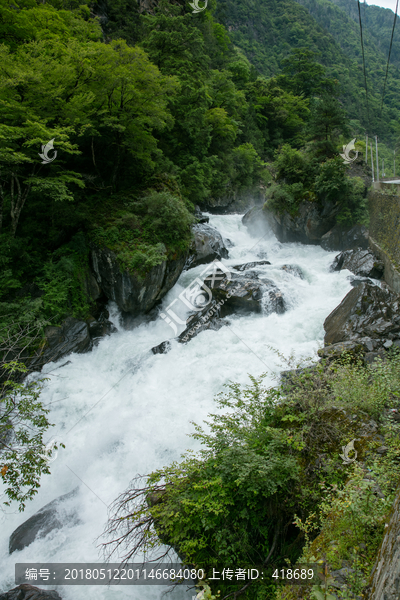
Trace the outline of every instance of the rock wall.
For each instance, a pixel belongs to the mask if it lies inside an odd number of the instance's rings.
[[[386,191],[374,190],[370,192],[368,197],[369,201],[370,223],[369,228],[371,238],[387,256],[389,260],[393,263],[394,268],[400,271],[400,195],[390,193]]]
[[[400,597],[400,490],[394,502],[390,520],[385,526],[385,535],[378,553],[376,562],[371,575],[368,600],[398,600]]]
[[[398,293],[400,293],[400,270],[397,270],[391,259],[390,255],[371,237],[369,237],[369,245],[374,254],[380,258],[384,265],[384,273],[383,278],[390,287]]]
[[[114,252],[107,248],[92,247],[92,264],[97,283],[108,299],[116,302],[120,310],[133,316],[148,312],[175,284],[184,267],[187,257],[187,252],[173,259],[165,261],[154,267],[142,278],[135,274],[122,269]]]

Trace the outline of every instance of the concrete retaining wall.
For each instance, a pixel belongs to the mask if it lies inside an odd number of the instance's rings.
[[[384,279],[394,290],[400,293],[400,196],[396,194],[381,190],[371,190],[368,196],[369,204],[370,222],[369,226],[370,244],[371,249],[383,260],[385,267]]]

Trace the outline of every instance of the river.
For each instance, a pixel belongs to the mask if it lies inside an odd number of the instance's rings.
[[[273,264],[260,267],[260,271],[274,281],[283,293],[288,310],[283,314],[248,314],[229,317],[230,325],[217,331],[209,330],[201,333],[186,344],[173,343],[169,354],[152,355],[151,348],[174,335],[173,331],[161,318],[140,320],[131,330],[121,329],[117,308],[111,304],[111,316],[119,331],[99,342],[92,352],[82,355],[75,354],[46,366],[43,373],[49,378],[42,393],[42,400],[51,408],[50,421],[56,425],[46,437],[62,441],[67,448],[58,450],[57,459],[50,464],[51,474],[43,476],[40,491],[22,514],[12,508],[0,514],[0,593],[14,587],[14,566],[16,562],[99,562],[101,558],[95,540],[102,533],[107,517],[107,506],[122,492],[137,473],[144,474],[178,459],[185,449],[196,448],[196,442],[187,435],[193,431],[192,421],[201,422],[215,407],[214,397],[229,380],[248,383],[248,373],[257,376],[267,372],[267,381],[274,383],[273,374],[285,368],[275,350],[288,356],[293,352],[299,359],[314,356],[324,340],[323,321],[351,288],[347,271],[329,273],[329,267],[335,255],[315,246],[279,243],[272,233],[260,240],[249,235],[239,215],[210,216],[210,223],[235,245],[229,249],[230,258],[221,262],[228,266],[267,258]],[[8,554],[8,537],[19,525],[47,503],[77,487],[79,492],[67,503],[75,508],[77,517],[23,550]],[[63,600],[83,600],[94,596],[98,600],[159,600],[166,587],[104,587],[66,586],[57,588]],[[183,273],[178,282],[163,300],[164,310],[204,269],[204,265]],[[300,266],[305,276],[301,279],[281,269],[284,264]],[[193,593],[176,590],[168,596],[172,600],[191,599]]]

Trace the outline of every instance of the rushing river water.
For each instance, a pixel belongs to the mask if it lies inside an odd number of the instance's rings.
[[[179,458],[184,449],[195,448],[197,443],[186,435],[194,431],[190,421],[202,422],[209,412],[215,411],[214,397],[228,380],[248,383],[248,373],[257,376],[267,371],[270,382],[274,382],[272,374],[284,368],[274,349],[287,356],[294,352],[297,358],[314,356],[323,339],[323,321],[350,289],[347,271],[329,273],[329,266],[336,254],[326,252],[319,247],[296,244],[280,244],[272,233],[261,240],[249,236],[238,215],[210,216],[210,223],[235,244],[229,251],[230,258],[222,262],[228,266],[267,258],[273,264],[259,269],[282,290],[288,310],[284,315],[251,314],[229,316],[230,326],[203,332],[186,344],[173,343],[171,351],[165,355],[153,355],[149,349],[174,335],[172,329],[160,318],[142,321],[129,331],[122,329],[105,339],[89,354],[72,355],[46,367],[49,379],[42,394],[43,401],[51,408],[50,419],[55,425],[47,436],[65,442],[66,449],[59,449],[57,459],[50,465],[51,475],[43,476],[40,491],[23,513],[8,508],[0,517],[0,592],[14,587],[14,566],[16,562],[100,562],[101,558],[95,540],[102,533],[107,517],[107,507],[128,485],[133,476],[150,472]],[[70,521],[60,530],[52,532],[23,550],[8,554],[8,539],[13,530],[47,503],[79,486],[78,493],[68,502],[76,507],[77,519]],[[94,597],[98,600],[159,600],[167,587],[106,587],[66,586],[57,589],[64,600],[81,600]],[[164,310],[204,269],[204,265],[182,274],[178,282],[163,301]],[[303,280],[280,269],[283,264],[298,265],[306,275]],[[168,596],[171,600],[190,599],[193,593],[176,590]],[[111,307],[113,320],[118,326],[119,320],[115,307]]]

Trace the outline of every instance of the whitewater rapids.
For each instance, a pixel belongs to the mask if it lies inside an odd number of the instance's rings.
[[[16,562],[102,562],[95,540],[102,532],[107,519],[107,506],[125,489],[136,474],[146,474],[175,460],[188,448],[197,449],[197,443],[186,435],[194,431],[191,421],[201,423],[215,408],[214,397],[229,380],[248,384],[248,374],[257,376],[267,372],[267,382],[274,384],[273,374],[285,368],[274,349],[287,356],[293,353],[299,359],[315,356],[323,341],[323,321],[351,288],[347,270],[331,274],[329,267],[336,253],[330,253],[317,246],[279,243],[272,233],[260,240],[250,236],[241,222],[241,215],[210,216],[210,223],[235,245],[229,249],[229,259],[221,261],[228,267],[267,258],[273,264],[261,268],[262,274],[271,279],[283,293],[288,311],[284,314],[262,314],[234,315],[229,317],[230,325],[219,330],[202,332],[186,344],[173,343],[169,354],[152,355],[151,348],[174,336],[172,329],[160,318],[143,320],[129,332],[120,326],[118,311],[111,305],[111,317],[119,331],[104,339],[87,355],[74,354],[46,366],[43,373],[49,377],[42,394],[43,401],[51,408],[50,421],[56,425],[48,433],[48,440],[55,438],[66,444],[50,467],[51,475],[43,476],[40,491],[21,514],[13,506],[0,514],[0,593],[14,587],[14,566]],[[75,504],[79,522],[74,521],[36,541],[23,550],[8,554],[9,535],[21,524],[47,503],[78,486],[80,491],[69,502]],[[98,600],[160,600],[167,587],[85,586],[44,587],[31,582],[45,589],[57,589],[63,600],[85,600],[94,597]],[[163,310],[205,269],[203,265],[183,273],[178,282],[163,300]],[[280,269],[283,264],[300,266],[305,276],[303,280]],[[194,591],[174,590],[168,597],[172,600],[191,600]],[[180,316],[185,317],[185,307],[181,306]]]

